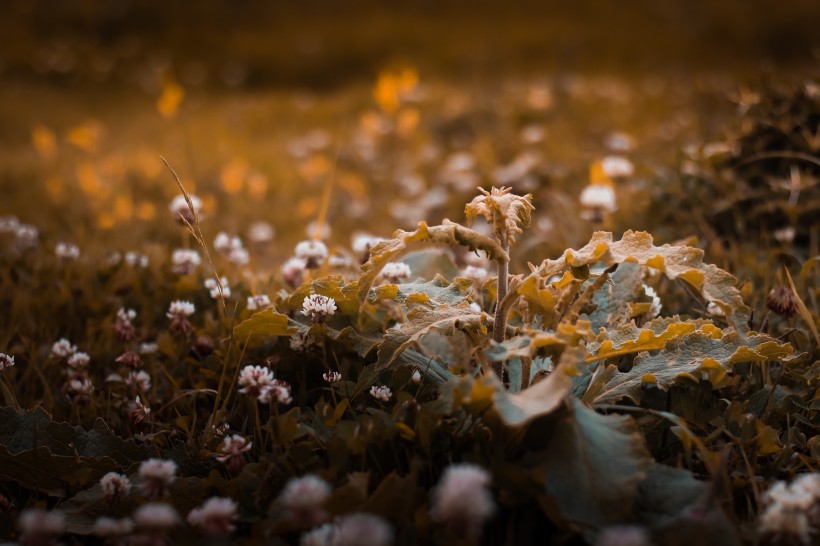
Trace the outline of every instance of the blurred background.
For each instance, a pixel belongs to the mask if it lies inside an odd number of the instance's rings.
[[[731,152],[746,115],[768,97],[763,89],[796,89],[816,101],[820,37],[820,3],[810,0],[583,1],[460,2],[449,0],[378,2],[372,0],[280,2],[201,0],[194,3],[153,0],[5,0],[0,21],[0,212],[36,226],[44,237],[119,247],[176,244],[178,236],[167,205],[179,190],[158,156],[165,156],[188,188],[203,199],[206,235],[225,230],[260,245],[251,258],[262,265],[283,260],[297,241],[316,233],[315,221],[329,224],[320,236],[344,245],[356,231],[385,235],[423,220],[463,219],[463,206],[478,185],[505,184],[535,195],[539,255],[584,243],[594,229],[649,229],[663,242],[693,234],[710,237],[738,229],[716,211],[691,214],[687,183],[715,184],[703,162]],[[578,199],[598,165],[605,167],[605,183],[615,186],[619,208],[596,225],[583,218]],[[767,217],[762,229],[771,231],[799,221],[801,211]],[[731,200],[733,188],[715,197]]]

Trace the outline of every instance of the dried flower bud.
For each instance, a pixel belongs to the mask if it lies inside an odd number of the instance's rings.
[[[117,363],[132,369],[135,370],[142,368],[143,364],[142,359],[138,353],[134,351],[127,351],[121,355],[115,360]]]
[[[494,187],[488,192],[479,187],[482,194],[474,198],[465,208],[465,213],[468,225],[472,225],[476,217],[480,215],[484,216],[488,223],[492,228],[494,236],[503,244],[509,245],[513,244],[517,233],[523,233],[520,226],[529,227],[531,220],[531,213],[534,208],[531,203],[532,195],[528,194],[523,197],[510,193],[511,189],[503,187],[499,188]]]
[[[776,286],[771,289],[765,300],[766,307],[773,312],[785,318],[789,318],[795,315],[799,309],[793,292],[789,287],[783,286]]]

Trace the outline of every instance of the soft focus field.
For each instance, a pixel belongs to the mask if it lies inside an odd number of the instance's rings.
[[[0,539],[25,543],[208,544],[662,544],[787,544],[812,544],[819,536],[820,268],[820,97],[813,3],[636,4],[626,9],[592,1],[583,6],[399,3],[390,10],[362,1],[340,6],[242,3],[241,8],[213,0],[196,8],[150,2],[11,2],[0,26],[5,40],[0,65]],[[479,194],[505,185],[512,193]]]

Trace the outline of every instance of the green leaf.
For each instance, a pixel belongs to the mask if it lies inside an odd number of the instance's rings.
[[[589,531],[631,520],[640,484],[646,476],[646,468],[653,462],[643,443],[643,438],[632,419],[624,416],[598,414],[578,400],[573,400],[571,410],[554,423],[546,447],[527,462],[535,465],[548,500],[544,502],[548,512],[557,508],[557,515],[566,524],[581,525]]]
[[[460,330],[482,331],[486,332],[485,315],[472,309],[467,301],[463,301],[456,305],[442,305],[433,309],[421,306],[413,308],[407,315],[407,320],[398,327],[389,329],[386,333],[378,350],[378,359],[375,370],[382,370],[390,367],[404,350],[417,341],[425,334],[435,330],[449,336]]]
[[[704,324],[697,330],[679,337],[670,338],[656,355],[644,352],[636,357],[630,372],[616,372],[594,399],[595,404],[613,403],[625,397],[639,403],[643,392],[642,385],[650,374],[657,387],[665,389],[683,377],[696,380],[705,379],[712,381],[713,385],[719,386],[727,370],[734,364],[744,362],[759,362],[776,359],[786,362],[795,361],[801,355],[793,355],[793,348],[788,344],[780,342],[764,334],[753,334],[743,338],[734,330],[721,331],[708,324]],[[650,343],[652,348],[659,348],[654,345],[656,337],[648,340],[641,348]],[[667,331],[675,326],[671,324]],[[620,354],[619,350],[611,354]]]
[[[263,344],[272,337],[283,336],[289,336],[297,332],[298,329],[289,325],[289,320],[287,315],[275,312],[271,309],[266,309],[254,314],[234,327],[234,336],[237,341],[242,344],[247,343],[248,348],[255,348]]]
[[[597,332],[602,327],[610,328],[625,323],[630,319],[629,312],[629,304],[637,301],[645,295],[642,277],[642,268],[637,264],[630,262],[626,262],[619,265],[611,275],[611,282],[605,285],[593,295],[592,301],[596,306],[596,310],[589,315],[593,331]]]

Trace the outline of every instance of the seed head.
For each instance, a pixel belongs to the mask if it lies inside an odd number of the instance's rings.
[[[797,302],[793,292],[789,287],[783,286],[776,286],[771,289],[765,300],[766,307],[773,312],[785,318],[790,318],[796,314],[798,310]]]

